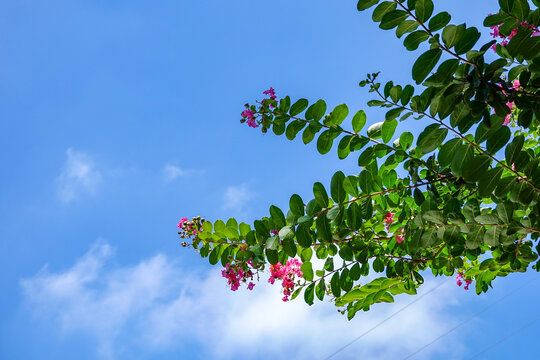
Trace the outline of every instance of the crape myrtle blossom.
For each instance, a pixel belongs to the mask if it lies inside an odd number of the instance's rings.
[[[264,98],[260,103],[260,106],[245,104],[245,110],[243,110],[241,114],[242,118],[240,121],[242,123],[246,122],[249,127],[256,128],[263,123],[263,118],[268,115],[269,112],[276,107],[277,103],[276,99],[277,99],[275,91],[271,86],[268,90],[263,91],[263,94],[268,96],[268,98]],[[266,129],[263,125],[263,132],[266,132]]]
[[[504,40],[499,44],[503,47],[507,45],[509,41],[516,35],[520,27],[528,27],[533,30],[532,37],[540,36],[540,29],[535,27],[534,25],[529,25],[525,20],[517,27],[512,30],[508,36],[505,35],[500,32],[500,25],[496,25],[489,28],[493,31],[489,34],[496,39],[500,38]],[[496,43],[491,47],[495,52],[497,43]],[[488,14],[491,15],[493,14]]]
[[[458,286],[462,286],[464,281],[465,283],[464,289],[466,290],[469,290],[469,285],[473,282],[469,279],[464,278],[464,274],[460,272],[456,277],[456,283]]]
[[[274,284],[276,279],[282,280],[282,284],[284,297],[281,299],[285,302],[288,301],[294,290],[296,277],[301,278],[303,274],[301,270],[302,262],[297,259],[289,259],[285,266],[278,262],[278,263],[270,266],[271,275],[268,281],[270,284]]]
[[[222,272],[222,276],[228,280],[227,283],[230,287],[232,291],[238,290],[240,286],[240,282],[247,282],[248,279],[253,280],[254,273],[248,268],[247,263],[237,263],[233,264],[227,263],[225,268]],[[255,285],[251,280],[247,286],[247,290],[252,290]]]

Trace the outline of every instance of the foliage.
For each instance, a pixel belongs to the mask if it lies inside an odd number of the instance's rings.
[[[360,84],[376,97],[367,104],[385,111],[384,120],[365,128],[367,120],[363,109],[351,114],[347,105],[339,105],[329,112],[323,99],[310,104],[305,98],[292,102],[288,96],[278,100],[273,89],[265,91],[266,99],[255,105],[246,105],[241,122],[294,140],[298,137],[306,144],[314,141],[319,152],[326,155],[336,143],[338,158],[358,156],[359,174],[346,175],[340,171],[334,173],[329,187],[319,183],[313,184],[313,198],[304,200],[298,195],[291,195],[288,212],[271,205],[268,216],[262,217],[251,226],[231,218],[227,221],[183,223],[183,237],[192,240],[189,244],[211,263],[251,271],[252,277],[271,265],[272,275],[279,269],[282,279],[288,279],[285,301],[292,290],[291,285],[294,275],[303,277],[294,283],[293,299],[303,290],[305,301],[311,305],[315,299],[331,298],[350,319],[360,310],[367,310],[376,302],[393,302],[396,294],[414,294],[423,281],[422,272],[429,270],[436,276],[458,276],[458,281],[475,282],[476,293],[486,292],[494,278],[516,272],[525,272],[531,264],[538,271],[540,223],[540,147],[538,143],[540,120],[540,39],[538,29],[540,22],[539,0],[499,0],[499,13],[485,17],[484,25],[491,28],[494,40],[479,47],[480,31],[465,24],[451,24],[451,15],[446,12],[435,13],[433,0],[359,0],[358,11],[373,8],[372,19],[384,30],[394,29],[408,51],[426,47],[412,67],[413,84],[378,83],[378,73],[368,75]],[[411,132],[402,132],[392,144],[398,122],[423,119],[429,123],[416,139]],[[301,259],[301,268],[289,276],[283,265],[295,258]],[[362,279],[372,272],[380,274],[373,281],[362,284]],[[190,231],[192,224],[201,230]]]

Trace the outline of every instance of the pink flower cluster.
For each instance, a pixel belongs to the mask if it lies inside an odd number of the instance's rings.
[[[189,222],[186,217],[181,218],[179,222],[176,226],[182,230],[177,233],[183,238],[186,238],[192,236],[196,236],[198,232],[202,232],[202,225],[205,221],[205,219],[198,216],[193,218]]]
[[[506,36],[500,33],[500,28],[501,24],[490,27],[491,31],[492,29],[494,31],[489,34],[495,39],[500,38],[504,40],[499,44],[502,46],[506,46],[511,39],[516,35],[520,27],[527,27],[531,28],[533,31],[532,37],[540,35],[540,29],[536,28],[534,25],[530,25],[526,22],[522,22],[518,27],[514,28],[508,36]],[[492,47],[493,50],[496,51],[496,45],[498,44],[494,44]]]
[[[458,275],[456,277],[456,284],[461,287],[464,281],[466,285],[464,287],[465,290],[469,290],[469,285],[473,282],[470,280],[465,278],[463,273],[458,273]]]
[[[284,297],[281,299],[285,302],[288,301],[291,294],[293,293],[295,284],[294,282],[297,276],[298,278],[302,277],[303,273],[300,269],[302,264],[298,259],[291,259],[287,261],[285,266],[278,262],[276,265],[271,265],[270,268],[271,275],[268,281],[270,284],[274,284],[275,280],[278,279],[282,280],[282,284]]]
[[[387,230],[388,230],[390,226],[394,221],[393,216],[394,214],[390,212],[388,212],[385,216],[385,217],[383,221],[386,225]]]
[[[232,291],[236,291],[240,286],[240,282],[247,282],[248,279],[253,280],[253,273],[251,269],[247,268],[247,264],[239,264],[241,265],[227,263],[225,268],[222,272],[222,276],[228,280],[228,284],[231,288]],[[247,290],[252,290],[255,285],[251,280],[247,286]]]
[[[510,110],[510,113],[505,116],[505,120],[503,124],[505,126],[509,124],[511,120],[512,114],[514,112],[515,108],[515,103],[513,102],[507,102],[506,105]],[[511,87],[515,90],[519,90],[520,88],[520,83],[517,79],[513,81],[513,86]]]
[[[245,110],[243,110],[241,114],[242,118],[241,122],[246,122],[249,127],[256,128],[259,126],[260,122],[257,121],[257,117],[256,113],[261,109],[256,109],[255,106],[250,106],[249,104],[245,104]],[[271,87],[267,90],[263,91],[263,94],[268,96],[268,98],[263,99],[261,102],[262,107],[264,107],[266,102],[269,101],[268,105],[271,109],[275,107],[275,103],[276,97],[275,90]]]
[[[385,216],[383,220],[383,221],[386,225],[386,228],[388,232],[390,227],[390,226],[394,221],[394,214],[390,212],[388,212]],[[404,240],[404,236],[402,232],[401,231],[403,230],[397,230],[395,234],[395,239],[398,244],[402,243]]]

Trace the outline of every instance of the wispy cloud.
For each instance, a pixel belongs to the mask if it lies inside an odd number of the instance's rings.
[[[76,199],[81,193],[94,193],[101,182],[101,175],[99,171],[95,169],[93,162],[89,155],[81,152],[77,152],[70,148],[68,148],[66,152],[67,158],[60,175],[57,179],[57,193],[61,201],[65,203],[69,203]]]
[[[169,183],[177,179],[178,178],[199,173],[199,171],[192,169],[185,169],[175,164],[171,163],[167,163],[163,168],[163,175],[165,182]]]
[[[79,333],[95,339],[99,345],[99,357],[118,358],[119,349],[131,348],[135,351],[174,351],[179,354],[188,346],[201,352],[212,358],[284,358],[305,359],[320,358],[328,355],[394,312],[412,299],[403,298],[395,304],[375,306],[369,313],[360,313],[350,322],[338,314],[332,304],[325,302],[309,307],[300,300],[284,303],[280,300],[279,285],[270,286],[263,275],[252,293],[242,288],[236,292],[230,292],[216,268],[207,274],[188,273],[176,262],[161,254],[150,257],[133,266],[111,268],[108,263],[114,255],[109,245],[102,242],[97,244],[70,268],[64,271],[52,272],[47,267],[34,276],[21,281],[24,298],[40,316],[59,321],[60,329],[64,335]],[[452,327],[458,320],[448,315],[449,300],[455,297],[456,288],[444,285],[384,324],[338,355],[338,359],[385,359],[398,358],[413,351],[426,341]],[[436,353],[444,353],[445,358],[460,357],[459,334],[426,350],[423,355],[432,356]],[[55,322],[50,321],[52,331]],[[206,346],[210,340],[213,346]]]
[[[232,215],[240,216],[245,214],[246,208],[249,201],[254,197],[254,193],[250,190],[247,184],[244,183],[236,186],[230,186],[226,188],[223,197],[223,209],[228,211]]]

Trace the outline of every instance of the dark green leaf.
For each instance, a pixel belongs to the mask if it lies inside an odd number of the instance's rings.
[[[479,195],[484,198],[489,198],[495,189],[499,181],[503,171],[503,167],[498,167],[489,170],[482,175],[481,176],[478,186],[479,191]]]
[[[431,16],[433,12],[434,6],[432,0],[416,0],[415,5],[415,10],[416,18],[417,18],[419,22],[423,23],[427,21]]]
[[[331,195],[333,199],[336,203],[343,203],[346,197],[346,193],[343,187],[343,180],[345,179],[345,175],[341,171],[337,171],[333,176],[331,180]]]
[[[339,274],[337,271],[332,277],[330,282],[332,294],[336,297],[339,297],[341,294],[341,290],[339,282]]]
[[[317,148],[319,152],[319,153],[324,154],[328,153],[330,150],[333,144],[334,136],[331,131],[332,130],[326,130],[320,135],[317,141]]]
[[[410,51],[415,50],[418,48],[419,44],[425,41],[429,38],[429,34],[423,30],[419,30],[411,33],[405,38],[404,43],[405,48]]]
[[[292,116],[298,115],[299,114],[307,108],[308,104],[308,100],[302,98],[295,102],[291,107],[289,113]]]
[[[362,11],[378,3],[381,0],[359,0],[357,4],[357,9],[360,11]]]
[[[433,124],[426,127],[422,133],[418,136],[417,146],[422,149],[423,153],[426,154],[434,150],[443,142],[447,135],[448,131],[447,129],[440,129],[440,124]]]
[[[439,30],[443,28],[450,22],[451,18],[450,14],[446,12],[441,12],[434,16],[429,22],[428,29],[432,32]]]
[[[486,149],[489,153],[494,154],[505,146],[510,139],[511,133],[507,126],[502,126],[487,140],[487,144]]]
[[[474,157],[465,164],[462,170],[462,175],[465,180],[473,182],[477,181],[484,175],[488,168],[491,164],[491,158],[485,155],[480,155]]]
[[[316,200],[319,205],[323,208],[327,208],[328,206],[328,202],[329,200],[328,195],[322,183],[318,182],[315,182],[313,186],[313,192]]]
[[[380,22],[385,14],[390,11],[392,11],[396,9],[397,5],[392,1],[385,1],[381,3],[374,9],[372,16],[372,20],[376,22]]]
[[[327,106],[324,100],[319,100],[313,104],[307,109],[306,114],[306,120],[312,120],[319,121],[324,115],[326,111]]]
[[[449,25],[445,27],[442,33],[442,38],[444,43],[447,48],[451,48],[452,47],[460,40],[462,36],[465,31],[465,25],[463,24],[458,26],[454,25]]]
[[[454,48],[457,54],[462,54],[472,49],[480,37],[481,35],[475,27],[472,27],[465,30],[460,38],[456,43]]]
[[[380,24],[379,27],[386,30],[391,29],[397,26],[402,22],[408,17],[408,13],[406,11],[400,10],[394,10],[387,13],[383,16]]]
[[[304,298],[305,302],[309,305],[312,305],[314,302],[314,293],[315,283],[313,283],[306,287],[304,294]]]
[[[412,71],[412,75],[417,84],[420,84],[427,76],[435,66],[442,54],[442,50],[438,48],[434,49],[431,49],[422,54],[416,61],[413,66]]]
[[[399,24],[396,30],[396,36],[399,38],[405,34],[406,33],[411,32],[417,29],[419,25],[416,21],[412,20],[405,20]]]

